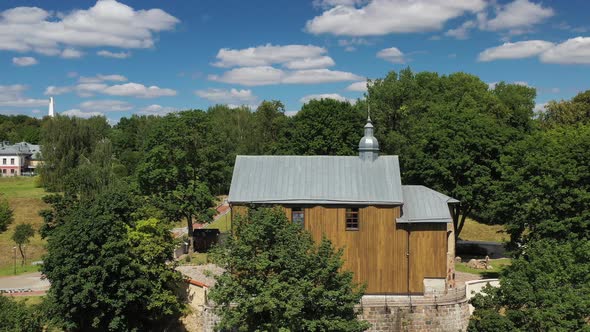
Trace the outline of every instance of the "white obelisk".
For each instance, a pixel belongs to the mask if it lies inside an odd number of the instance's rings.
[[[53,117],[55,116],[54,111],[54,98],[52,97],[50,97],[49,105],[48,114],[49,117]]]

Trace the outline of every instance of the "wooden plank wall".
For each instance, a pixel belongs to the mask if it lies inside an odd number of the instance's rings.
[[[424,292],[423,281],[424,277],[435,278],[445,278],[447,261],[446,224],[397,224],[396,220],[400,213],[400,207],[367,207],[359,209],[359,231],[349,231],[345,230],[345,207],[334,207],[317,206],[305,208],[305,227],[316,241],[320,241],[325,234],[337,248],[344,248],[344,269],[352,271],[356,282],[367,284],[366,294],[405,294],[409,293],[418,294]],[[408,258],[406,254],[408,247],[408,230],[410,230],[410,279],[408,284]],[[286,214],[291,220],[291,208],[285,207]],[[231,209],[240,208],[240,213],[244,212],[240,206]]]

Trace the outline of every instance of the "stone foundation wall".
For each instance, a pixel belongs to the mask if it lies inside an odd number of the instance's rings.
[[[367,331],[418,332],[458,332],[466,331],[470,315],[467,299],[464,298],[460,300],[448,303],[434,304],[419,304],[411,306],[398,304],[388,305],[383,303],[367,304],[358,307],[359,311],[359,318],[367,321],[373,326]],[[202,312],[203,326],[203,332],[213,332],[215,324],[219,321],[219,317],[213,313],[213,307],[205,306]]]
[[[362,310],[362,314],[358,317],[369,322],[373,326],[367,331],[420,332],[451,332],[466,331],[469,319],[469,307],[466,299],[458,303],[454,303],[435,305],[418,305],[413,307],[387,306],[365,306]]]

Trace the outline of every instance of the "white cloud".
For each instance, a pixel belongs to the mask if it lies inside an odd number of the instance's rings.
[[[515,59],[539,56],[540,61],[547,63],[566,64],[590,64],[590,37],[576,37],[567,40],[561,43],[555,44],[551,42],[539,40],[532,40],[513,43],[508,43],[495,47],[489,48],[480,53],[478,59],[480,61],[491,61],[499,59]]]
[[[483,62],[501,59],[516,59],[525,58],[538,55],[546,51],[554,46],[553,43],[541,40],[531,40],[527,41],[523,41],[512,43],[505,43],[502,45],[495,47],[489,48],[480,53],[478,57],[478,61],[483,61]]]
[[[258,98],[253,94],[251,90],[244,89],[240,90],[233,88],[229,90],[211,88],[206,90],[199,90],[195,91],[196,95],[203,98],[215,103],[229,104],[233,104],[237,105],[255,103]]]
[[[473,21],[469,20],[463,23],[460,27],[453,29],[448,30],[445,34],[447,36],[454,37],[454,38],[462,40],[463,39],[467,39],[469,34],[469,30],[475,27],[476,25],[477,24]]]
[[[159,9],[135,10],[131,7],[113,0],[100,0],[92,7],[85,10],[75,10],[68,13],[51,12],[35,7],[19,7],[8,9],[0,13],[0,50],[7,50],[21,52],[36,52],[47,55],[56,55],[63,54],[64,49],[88,47],[145,48],[154,47],[155,34],[161,31],[171,30],[180,20]],[[65,55],[72,54],[69,50]]]
[[[356,50],[356,46],[364,46],[373,45],[373,42],[370,41],[364,38],[358,37],[354,37],[356,38],[344,39],[339,39],[338,41],[338,45],[344,47],[345,51],[350,52],[354,51]]]
[[[310,84],[360,80],[363,77],[347,72],[330,70],[328,69],[314,69],[291,71],[286,71],[268,66],[260,66],[258,67],[249,67],[237,68],[227,71],[220,76],[216,75],[209,75],[210,80],[228,83],[239,84],[249,86],[267,85],[278,84]]]
[[[340,101],[350,101],[348,102],[352,101],[336,93],[332,93],[330,94],[315,94],[307,95],[301,98],[300,101],[302,103],[306,103],[312,100],[328,99],[332,99]]]
[[[134,107],[129,103],[124,101],[114,100],[92,100],[83,102],[79,105],[80,109],[85,111],[113,112],[120,111],[127,111],[132,109]]]
[[[545,106],[546,108],[547,103],[537,103],[532,111],[536,114],[540,113],[545,111]]]
[[[537,24],[554,15],[553,9],[525,0],[516,0],[512,2],[504,5],[495,6],[495,10],[496,16],[489,20],[484,16],[480,16],[480,28],[493,31],[515,29],[531,26]]]
[[[13,57],[12,59],[12,63],[18,66],[30,66],[38,64],[38,61],[33,57]]]
[[[361,81],[350,84],[346,89],[346,90],[350,91],[365,92],[367,91],[367,82],[365,81]]]
[[[59,86],[48,86],[45,91],[44,94],[45,95],[52,96],[59,95],[67,93],[72,92],[74,88],[69,86],[57,87]]]
[[[363,79],[363,78],[359,76],[349,72],[338,71],[326,69],[311,69],[309,70],[301,70],[292,72],[287,74],[282,81],[282,83],[289,84],[305,84],[328,83],[346,81],[353,81]]]
[[[399,49],[395,47],[390,47],[392,48],[387,48],[382,50],[377,53],[377,57],[393,63],[397,63],[400,64],[405,62],[404,55]]]
[[[28,90],[28,86],[17,84],[13,85],[0,85],[0,107],[33,107],[48,106],[49,103],[47,99],[40,99],[28,98],[23,95],[26,90]]]
[[[212,65],[225,68],[234,67],[250,67],[269,66],[275,64],[285,64],[309,59],[307,60],[323,57],[327,51],[325,48],[311,45],[294,45],[276,46],[269,44],[260,46],[243,49],[220,49],[216,57],[218,61]],[[330,58],[326,56],[322,61],[326,62],[326,58]]]
[[[169,113],[178,111],[178,109],[173,107],[162,106],[157,104],[154,104],[147,106],[139,110],[138,114],[149,115],[164,115]]]
[[[97,74],[96,76],[90,77],[80,76],[78,80],[79,83],[101,83],[105,81],[124,82],[128,80],[125,76],[117,74],[108,74],[110,75]]]
[[[483,0],[459,1],[420,0],[374,0],[364,6],[357,9],[358,3],[343,3],[339,1],[333,4],[333,8],[327,10],[310,20],[306,24],[306,31],[315,34],[329,33],[335,35],[361,36],[382,35],[393,33],[405,33],[440,30],[448,20],[459,17],[466,13],[473,13],[483,10],[487,3]]]
[[[331,57],[327,56],[320,56],[322,57],[310,58],[305,58],[291,61],[286,63],[285,67],[289,69],[295,69],[293,70],[302,69],[325,68],[335,65],[335,63]]]
[[[127,81],[127,77],[118,74],[106,75],[99,74],[93,77],[88,77],[80,76],[78,80],[78,84],[73,86],[50,86],[46,88],[45,95],[57,95],[72,92],[76,92],[79,96],[86,97],[91,97],[98,93],[115,96],[122,96],[142,98],[153,98],[165,96],[174,96],[178,93],[175,90],[166,88],[161,88],[157,86],[148,86],[138,83],[131,82],[123,84],[110,85],[106,82],[123,82]]]
[[[89,112],[85,112],[79,109],[71,109],[60,113],[62,114],[60,115],[72,116],[70,117],[89,118],[95,116],[104,116],[104,114],[100,112],[94,111]]]
[[[223,73],[221,76],[215,75],[209,75],[209,80],[216,81],[227,83],[239,84],[249,86],[253,86],[277,84],[280,83],[285,74],[282,70],[269,66],[258,66],[256,67],[245,67],[232,69]]]
[[[71,48],[67,48],[62,51],[60,56],[67,59],[80,58],[84,55],[84,53],[76,49]]]
[[[566,41],[556,45],[540,55],[540,60],[547,63],[570,64],[590,64],[590,37],[577,37],[566,40]]]
[[[113,52],[106,50],[101,50],[97,52],[97,55],[104,57],[114,58],[119,59],[123,59],[128,58],[131,56],[131,52]]]
[[[161,88],[157,86],[151,86],[147,87],[142,84],[129,82],[131,83],[110,86],[101,91],[102,93],[110,95],[123,96],[128,96],[142,98],[153,98],[165,96],[174,96],[178,93],[174,90],[165,88]]]

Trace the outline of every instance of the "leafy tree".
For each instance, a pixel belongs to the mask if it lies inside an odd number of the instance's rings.
[[[64,191],[67,186],[66,180],[69,179],[70,174],[76,171],[81,162],[92,154],[97,143],[107,137],[110,127],[105,117],[93,117],[89,119],[85,119],[63,116],[57,116],[54,118],[50,119],[44,123],[41,133],[41,148],[44,161],[43,166],[40,170],[42,182],[48,191]]]
[[[6,332],[37,332],[43,330],[43,314],[38,305],[29,307],[24,303],[15,301],[10,296],[0,296],[0,330]]]
[[[406,183],[422,184],[461,200],[461,203],[454,212],[455,237],[459,236],[465,223],[466,217],[476,215],[485,216],[488,200],[493,196],[492,185],[499,176],[497,162],[504,148],[514,136],[512,129],[499,123],[490,116],[478,113],[466,105],[465,109],[459,108],[452,110],[444,108],[431,110],[413,124],[407,135],[408,140],[401,153]]]
[[[48,294],[52,316],[61,317],[63,321],[61,327],[67,330],[100,331],[163,331],[176,321],[183,308],[182,300],[174,293],[181,276],[165,263],[171,259],[173,242],[170,234],[164,225],[153,219],[135,222],[134,214],[138,203],[123,186],[114,186],[91,199],[83,199],[62,215],[63,221],[52,230],[48,239],[48,253],[44,260],[43,271],[52,285]]]
[[[505,223],[513,243],[542,238],[569,239],[590,238],[590,153],[590,126],[564,126],[549,130],[536,132],[525,139],[511,145],[501,158],[501,180],[493,189],[497,194],[489,201],[488,208],[491,217],[497,222]]]
[[[529,243],[518,258],[513,261],[511,266],[507,267],[500,279],[501,288],[488,287],[483,294],[476,295],[471,301],[476,309],[471,319],[468,332],[515,331],[590,331],[588,321],[590,314],[590,242],[586,240],[577,240],[566,242],[545,239]]]
[[[366,110],[362,112],[358,111],[348,102],[343,102],[332,99],[323,99],[319,100],[312,100],[305,104],[302,108],[292,119],[290,127],[286,131],[285,137],[281,140],[277,152],[281,154],[310,155],[353,155],[357,153],[358,143],[362,135],[362,127],[366,118]]]
[[[539,116],[541,124],[544,128],[549,128],[562,125],[569,125],[586,124],[590,123],[590,90],[578,94],[570,100],[566,101],[550,101],[545,107],[545,111],[540,113]]]
[[[263,101],[258,107],[254,115],[254,140],[256,143],[253,153],[256,154],[269,154],[275,150],[275,145],[282,135],[288,121],[287,117],[285,115],[285,109],[283,103],[277,100],[270,101]]]
[[[15,230],[12,236],[12,240],[17,244],[22,258],[21,265],[24,266],[26,257],[25,252],[23,246],[30,242],[30,238],[34,236],[35,232],[31,224],[26,223],[20,224],[16,226]]]
[[[14,218],[13,215],[13,211],[10,207],[7,199],[4,198],[2,194],[0,194],[0,233],[6,231],[9,225],[13,222]]]
[[[217,278],[217,283],[210,293],[210,298],[216,303],[221,319],[217,329],[235,329],[242,331],[362,331],[369,327],[368,323],[356,320],[355,306],[362,296],[363,290],[352,283],[352,272],[342,272],[341,250],[335,252],[329,240],[323,239],[319,246],[315,245],[310,235],[298,226],[288,221],[281,209],[261,209],[255,211],[251,210],[248,218],[237,219],[234,225],[234,234],[228,241],[227,246],[214,253],[215,260],[227,270]]]

